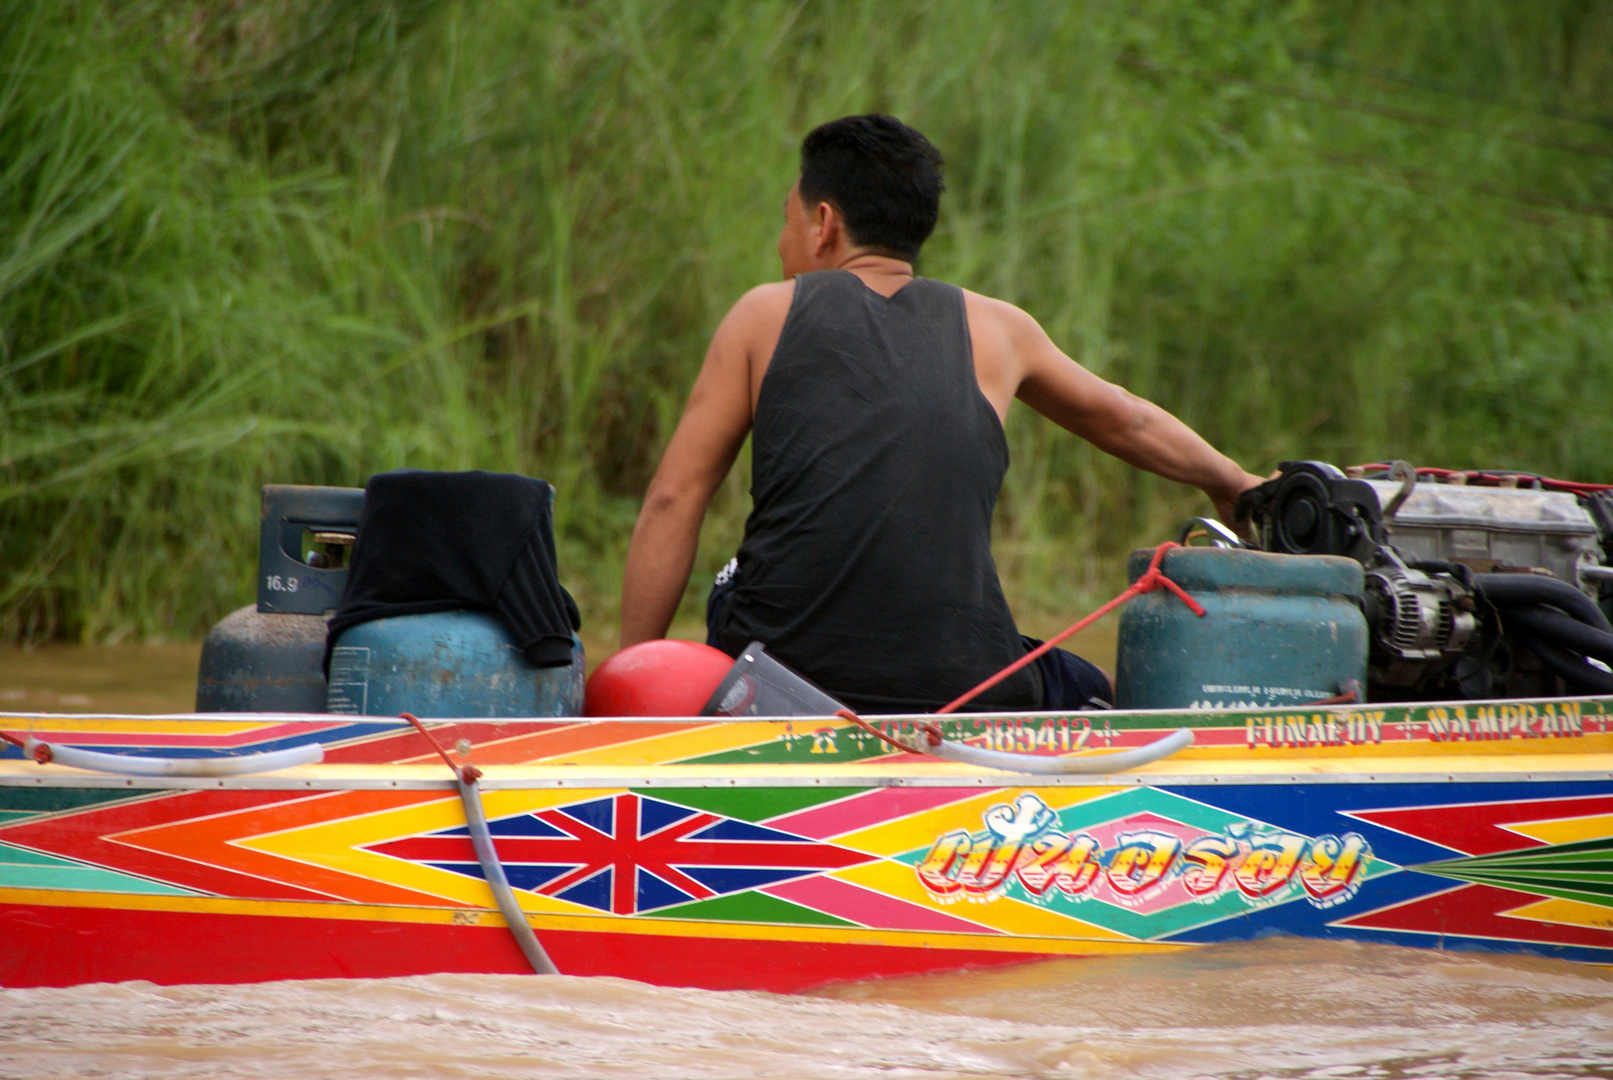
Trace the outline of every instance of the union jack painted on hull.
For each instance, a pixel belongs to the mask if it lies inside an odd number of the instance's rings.
[[[501,819],[490,827],[500,858],[512,886],[617,915],[630,915],[731,894],[870,861],[870,856],[754,824],[630,792]],[[458,827],[369,846],[369,850],[479,878],[484,876],[471,845],[468,827]]]
[[[1025,958],[1173,950],[1276,932],[1435,947],[1488,948],[1613,963],[1613,699],[1240,712],[1043,714],[946,718],[946,736],[992,749],[1056,756],[1140,745],[1179,725],[1195,729],[1194,747],[1127,776],[1015,776],[898,752],[844,721],[565,720],[441,722],[448,739],[471,742],[496,850],[530,923],[561,971],[687,985],[795,990],[827,981],[1016,962]],[[419,735],[395,720],[213,715],[198,718],[0,716],[0,729],[64,744],[135,755],[212,757],[324,743],[325,764],[225,780],[110,777],[0,755],[0,981],[16,987],[136,978],[177,982],[527,970],[483,879],[448,772]],[[900,718],[880,721],[895,735],[912,726]]]

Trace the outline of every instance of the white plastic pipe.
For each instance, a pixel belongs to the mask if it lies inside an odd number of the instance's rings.
[[[35,761],[50,762],[81,769],[125,775],[183,777],[226,777],[275,771],[296,766],[321,763],[324,757],[322,744],[312,743],[277,751],[231,756],[183,758],[123,755],[92,751],[42,742],[30,737],[24,742],[24,754]]]
[[[479,789],[474,772],[468,781],[465,772],[456,770],[462,801],[473,846],[485,879],[506,922],[520,949],[535,973],[541,975],[559,975],[558,970],[537,938],[513,893],[496,851],[481,802]]]
[[[1013,772],[1047,775],[1108,775],[1137,768],[1165,758],[1192,744],[1195,737],[1190,729],[1182,728],[1148,745],[1110,753],[1089,754],[1076,757],[1056,757],[996,751],[945,740],[934,746],[920,733],[914,750],[956,762]]]

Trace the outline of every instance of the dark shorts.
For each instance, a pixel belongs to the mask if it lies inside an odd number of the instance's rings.
[[[1093,708],[1111,708],[1111,692],[1107,676],[1096,665],[1066,650],[1054,648],[1036,660],[1034,664],[1043,686],[1042,709],[1052,711],[1080,711]],[[737,585],[737,560],[733,560],[718,574],[708,598],[706,610],[708,632],[707,645],[721,649],[717,627],[729,596]],[[1041,645],[1042,641],[1021,635],[1026,652]]]
[[[1112,708],[1109,679],[1098,666],[1075,654],[1056,647],[1034,661],[1043,683],[1043,710],[1078,711],[1094,708]],[[1021,635],[1027,651],[1042,645],[1043,641]]]

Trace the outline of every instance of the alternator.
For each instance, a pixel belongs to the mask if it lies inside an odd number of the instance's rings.
[[[1389,686],[1414,686],[1430,672],[1430,663],[1462,652],[1477,627],[1472,596],[1459,582],[1442,574],[1433,575],[1406,566],[1390,549],[1380,549],[1380,562],[1366,570],[1364,601],[1368,625],[1373,630],[1374,680]]]

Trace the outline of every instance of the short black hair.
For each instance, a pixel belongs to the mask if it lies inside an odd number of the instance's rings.
[[[828,201],[840,212],[853,243],[913,260],[937,223],[941,195],[944,190],[942,156],[923,134],[888,115],[872,114],[841,118],[817,127],[802,141],[799,195],[808,207]]]

